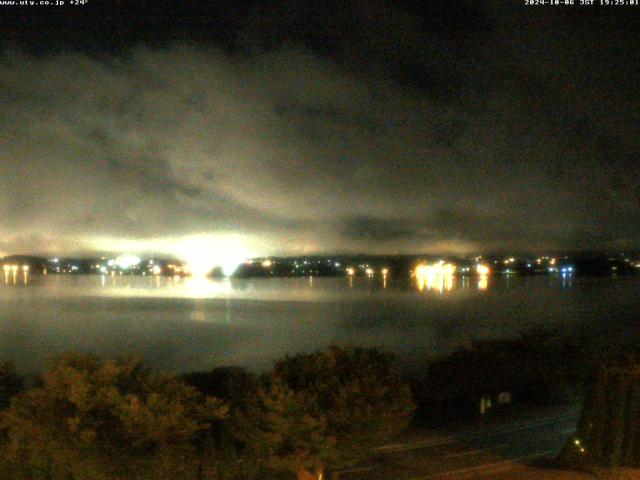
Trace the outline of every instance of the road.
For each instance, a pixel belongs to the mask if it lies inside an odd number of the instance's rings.
[[[555,455],[574,433],[577,419],[577,412],[575,408],[567,408],[553,414],[532,416],[480,427],[458,429],[445,435],[425,433],[423,438],[416,438],[409,441],[386,445],[375,449],[372,459],[356,468],[343,471],[340,477],[346,480],[395,480],[442,479],[463,478],[513,469],[538,459]]]

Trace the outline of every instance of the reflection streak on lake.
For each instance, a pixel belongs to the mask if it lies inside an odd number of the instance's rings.
[[[506,277],[455,277],[436,282],[418,292],[415,280],[379,276],[348,278],[283,278],[236,280],[216,280],[162,277],[55,275],[29,275],[28,282],[8,276],[0,288],[0,359],[11,359],[24,370],[40,369],[49,355],[67,350],[89,351],[107,356],[140,354],[154,367],[171,371],[181,371],[233,364],[259,369],[268,366],[272,360],[284,354],[323,348],[331,344],[380,345],[409,361],[446,352],[477,339],[510,336],[535,327],[559,327],[570,333],[585,331],[597,333],[611,342],[637,334],[640,323],[640,278]]]

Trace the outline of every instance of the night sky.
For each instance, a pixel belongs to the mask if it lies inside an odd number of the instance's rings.
[[[0,7],[0,253],[63,253],[103,251],[150,251],[177,254],[205,248],[237,256],[341,252],[467,254],[492,251],[536,252],[563,249],[640,249],[640,7],[530,7],[519,1],[320,1],[228,2],[91,0],[85,7]]]

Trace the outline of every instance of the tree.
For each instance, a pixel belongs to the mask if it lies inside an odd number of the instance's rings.
[[[479,400],[486,395],[496,396],[503,391],[511,392],[515,401],[519,403],[546,404],[564,400],[572,392],[576,390],[583,377],[582,367],[586,361],[579,347],[558,336],[556,332],[547,330],[538,330],[510,339],[493,339],[476,342],[469,347],[462,348],[432,362],[421,389],[421,402],[440,415],[477,415]]]
[[[320,474],[324,465],[340,468],[351,465],[368,455],[372,447],[378,445],[407,427],[415,409],[408,386],[403,381],[395,365],[394,357],[375,348],[345,348],[333,347],[326,351],[289,357],[277,362],[271,374],[275,385],[282,384],[293,392],[293,397],[305,402],[308,414],[317,417],[319,424],[324,424],[323,435],[325,439],[313,462],[315,471]]]
[[[0,410],[3,410],[9,406],[12,397],[23,389],[23,378],[16,373],[13,363],[9,362],[0,362]]]
[[[241,409],[237,410],[233,416],[234,430],[247,448],[245,455],[256,464],[254,471],[268,473],[272,476],[289,472],[303,478],[306,472],[321,470],[322,461],[335,446],[335,440],[327,434],[326,419],[319,410],[315,399],[300,392],[295,392],[279,379],[265,376],[262,385]]]
[[[189,385],[196,388],[203,394],[207,396],[213,396],[222,400],[229,405],[236,404],[242,404],[248,396],[252,395],[256,390],[258,386],[258,376],[241,367],[228,366],[226,367],[219,367],[207,372],[193,372],[184,374],[179,377]]]
[[[6,440],[2,450],[2,458],[9,479],[89,479],[194,478],[200,459],[196,445],[197,436],[215,420],[225,416],[226,407],[215,398],[204,398],[194,389],[174,378],[153,374],[138,360],[104,361],[90,355],[68,353],[57,358],[43,377],[43,386],[18,395],[1,419]]]
[[[208,452],[208,456],[216,459],[217,473],[221,479],[245,479],[257,477],[261,465],[254,452],[249,451],[239,432],[240,424],[227,418],[212,422],[208,430],[202,433]],[[239,367],[220,367],[206,372],[193,372],[184,374],[180,377],[189,385],[193,386],[206,396],[214,396],[229,405],[234,418],[240,412],[246,411],[248,406],[254,403],[258,393],[259,379],[257,375]]]
[[[629,364],[606,366],[601,367],[586,390],[585,399],[581,414],[575,434],[563,449],[559,456],[559,460],[567,464],[580,466],[591,465],[603,467],[640,467],[640,366],[634,362]]]

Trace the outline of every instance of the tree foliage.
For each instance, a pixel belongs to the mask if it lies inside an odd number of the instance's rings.
[[[375,349],[333,347],[326,351],[289,357],[277,362],[273,370],[274,378],[280,379],[294,391],[314,400],[320,413],[325,417],[327,434],[335,439],[335,448],[330,459],[333,464],[344,465],[353,463],[369,452],[371,446],[379,444],[405,429],[412,418],[415,407],[412,401],[411,392],[401,377],[392,355]]]
[[[318,468],[321,462],[335,446],[334,439],[327,434],[326,419],[319,410],[315,399],[307,396],[302,392],[295,392],[283,382],[276,378],[269,379],[265,377],[265,381],[241,410],[234,415],[234,430],[248,448],[247,454],[257,465],[257,470],[297,473],[302,470],[313,470]]]
[[[43,376],[41,385],[13,396],[11,406],[0,416],[0,478],[16,480],[198,479],[316,478],[328,468],[343,467],[359,460],[375,446],[406,427],[411,418],[414,408],[409,390],[396,370],[393,357],[376,349],[335,348],[326,351],[289,357],[277,362],[272,370],[260,376],[235,368],[217,369],[211,372],[188,374],[178,378],[153,374],[138,360],[103,361],[91,355],[67,353],[57,358]],[[5,378],[10,378],[15,372],[7,366]]]
[[[640,365],[634,364],[602,367],[587,388],[583,407],[576,432],[561,453],[559,458],[562,462],[576,466],[621,467],[640,467]]]
[[[376,349],[346,348],[334,347],[326,351],[289,357],[277,362],[272,371],[263,378],[263,384],[247,406],[234,417],[238,423],[238,430],[250,451],[270,467],[289,470],[302,478],[311,472],[321,473],[326,466],[336,468],[353,464],[369,453],[372,447],[403,430],[410,422],[414,409],[410,391],[396,370],[393,357]]]
[[[420,396],[419,402],[427,408],[440,414],[472,415],[477,413],[480,398],[485,395],[494,396],[503,391],[511,392],[517,403],[544,404],[562,400],[580,388],[584,374],[581,369],[585,362],[581,351],[567,339],[558,336],[555,332],[542,330],[523,335],[513,339],[484,340],[458,350],[431,363],[422,385],[417,389]]]
[[[8,407],[12,397],[23,389],[23,378],[19,375],[18,375],[12,362],[0,362],[0,411]]]
[[[56,359],[51,368],[44,373],[43,386],[18,395],[1,418],[5,439],[2,458],[10,478],[58,479],[169,478],[188,478],[188,469],[197,467],[195,443],[198,433],[208,428],[211,422],[225,415],[226,407],[214,398],[203,398],[196,390],[173,378],[153,374],[136,359],[104,362],[90,355],[78,354],[65,354]]]

